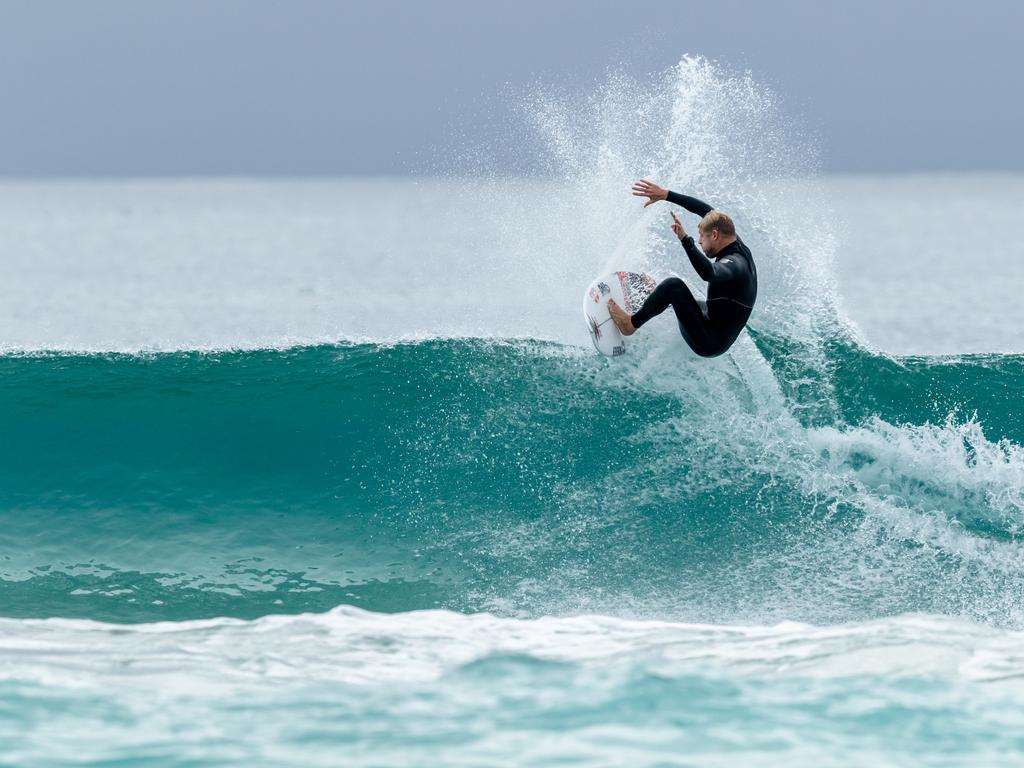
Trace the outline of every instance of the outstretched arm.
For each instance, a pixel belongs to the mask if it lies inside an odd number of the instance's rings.
[[[646,180],[642,179],[634,183],[632,190],[634,196],[647,197],[646,207],[663,199],[681,206],[690,212],[702,217],[714,209],[710,205],[696,198],[670,191]]]
[[[701,217],[713,210],[713,207],[702,201],[696,198],[671,191],[667,191],[666,199],[670,202],[680,206],[692,213]]]

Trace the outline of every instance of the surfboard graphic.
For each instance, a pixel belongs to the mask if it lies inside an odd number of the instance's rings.
[[[657,282],[651,275],[644,273],[617,271],[596,279],[587,289],[584,296],[584,317],[587,323],[587,327],[595,347],[601,354],[611,357],[622,355],[626,350],[625,341],[612,320],[607,305],[609,299],[613,299],[629,313],[634,313],[655,288]]]

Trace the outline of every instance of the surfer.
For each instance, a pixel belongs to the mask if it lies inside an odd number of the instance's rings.
[[[671,277],[660,283],[635,314],[630,315],[613,300],[609,299],[608,306],[612,319],[623,336],[629,336],[649,320],[672,306],[683,338],[695,353],[704,357],[718,356],[728,350],[743,329],[753,309],[757,291],[756,268],[749,248],[737,237],[732,219],[701,200],[664,189],[646,180],[639,180],[633,186],[633,195],[648,198],[645,208],[661,200],[667,200],[702,218],[698,226],[700,249],[686,232],[681,221],[672,213],[672,230],[679,239],[692,265],[701,278],[709,283],[706,302],[697,302],[686,283],[677,277]]]

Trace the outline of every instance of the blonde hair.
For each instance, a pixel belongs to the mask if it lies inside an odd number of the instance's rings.
[[[702,234],[707,234],[713,230],[717,230],[721,235],[728,237],[735,236],[736,232],[734,223],[728,215],[720,211],[712,210],[703,217],[698,226],[699,230]]]

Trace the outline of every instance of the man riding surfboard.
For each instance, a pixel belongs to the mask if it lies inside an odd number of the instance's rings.
[[[679,239],[692,265],[700,277],[709,283],[706,302],[697,302],[686,283],[676,276],[662,281],[635,314],[629,315],[613,300],[609,300],[608,306],[612,319],[623,336],[631,335],[646,322],[671,306],[675,312],[683,338],[695,353],[706,358],[723,354],[734,342],[747,322],[756,300],[757,288],[756,268],[750,250],[736,234],[734,223],[730,217],[698,199],[667,190],[647,180],[639,180],[633,186],[633,195],[648,198],[644,208],[663,199],[678,205],[702,218],[698,226],[700,249],[686,232],[680,220],[672,213],[672,230]]]

